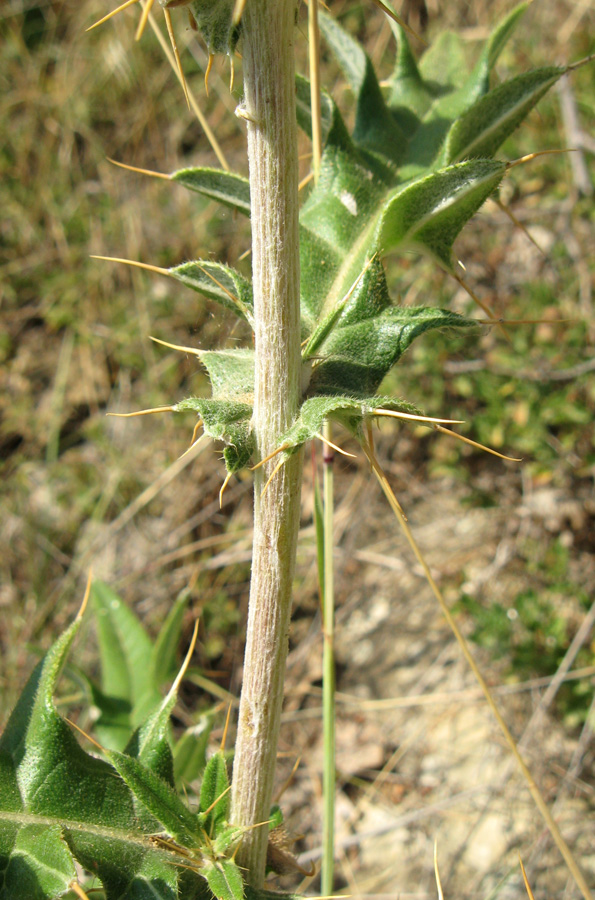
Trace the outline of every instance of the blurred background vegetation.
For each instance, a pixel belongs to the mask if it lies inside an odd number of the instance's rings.
[[[247,223],[175,185],[116,168],[107,158],[163,173],[186,166],[218,163],[150,29],[135,45],[136,6],[86,35],[85,29],[109,10],[98,0],[4,0],[0,14],[0,210],[1,317],[0,426],[2,552],[0,556],[0,722],[5,718],[34,661],[74,613],[89,566],[133,606],[154,634],[176,594],[190,584],[202,629],[197,664],[223,686],[237,692],[249,572],[251,501],[249,476],[234,479],[219,510],[223,465],[211,446],[172,479],[172,465],[189,444],[194,421],[185,415],[122,420],[104,414],[165,405],[208,389],[196,360],[152,344],[148,336],[205,347],[246,340],[208,301],[159,276],[89,258],[94,254],[124,257],[163,266],[206,255],[249,269]],[[495,203],[489,203],[456,244],[468,284],[505,319],[539,319],[541,324],[510,326],[508,342],[497,329],[480,328],[472,338],[433,334],[417,342],[384,386],[432,413],[466,420],[465,435],[522,458],[522,466],[505,463],[420,428],[382,428],[378,450],[406,509],[424,500],[433,511],[431,546],[440,548],[442,505],[455,496],[461,521],[472,510],[499,511],[500,537],[489,537],[493,554],[478,575],[472,555],[441,571],[466,629],[499,665],[499,678],[516,680],[554,674],[591,605],[595,574],[595,369],[593,164],[595,105],[595,65],[575,71],[564,91],[550,93],[502,152],[509,160],[537,150],[578,146],[580,153],[546,156],[512,170],[500,197],[532,236],[535,245]],[[533,66],[577,60],[595,51],[594,13],[587,2],[558,1],[532,5],[497,69],[501,78]],[[207,97],[202,84],[207,55],[187,27],[183,11],[176,20],[186,76],[233,169],[245,173],[244,128],[234,114],[242,77],[230,95],[227,66],[217,61]],[[463,34],[472,58],[476,42],[511,4],[504,1],[410,2],[406,11],[429,38],[448,26]],[[387,261],[391,291],[406,304],[449,304],[460,312],[475,309],[463,290],[429,263],[412,255]],[[318,606],[311,520],[311,477],[307,474],[293,646],[310,631]],[[376,64],[388,67],[394,46],[388,24],[370,3],[337,0],[330,7],[365,43]],[[588,672],[558,695],[558,712],[571,734],[585,723],[593,692],[594,643],[587,635],[572,663]],[[338,546],[346,548],[368,491],[363,464],[338,461]],[[328,59],[325,82],[348,114],[349,98]],[[393,533],[389,513],[378,499],[373,527]],[[301,8],[297,49],[304,70],[306,47],[305,9]],[[338,560],[338,593],[347,595],[353,572]],[[91,638],[81,654],[92,667],[96,656]],[[303,174],[307,174],[309,146],[302,138]],[[375,544],[370,536],[370,550],[385,557],[391,552]],[[197,689],[186,706],[207,702]],[[577,113],[577,127],[568,126],[568,109]]]

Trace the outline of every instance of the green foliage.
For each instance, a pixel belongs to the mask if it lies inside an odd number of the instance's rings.
[[[427,53],[419,67],[403,30],[394,25],[398,46],[396,62],[384,94],[365,50],[328,15],[321,15],[321,29],[354,94],[357,118],[350,136],[337,107],[326,92],[322,99],[322,130],[325,142],[318,182],[303,205],[300,218],[302,369],[303,407],[289,431],[278,438],[280,453],[287,455],[318,434],[325,418],[337,419],[358,437],[364,422],[381,404],[394,411],[411,412],[413,407],[404,400],[384,400],[375,395],[383,379],[417,337],[431,329],[469,330],[474,320],[438,308],[398,306],[391,298],[381,258],[390,252],[412,250],[426,254],[453,275],[452,244],[471,217],[499,186],[507,166],[492,157],[540,98],[566,70],[550,67],[527,73],[490,89],[490,76],[498,56],[525,9],[525,3],[513,10],[493,32],[470,76],[461,79],[461,68],[441,65],[444,46]],[[212,399],[190,398],[175,405],[177,410],[193,408],[202,420],[205,433],[225,444],[224,459],[231,473],[249,464],[255,448],[252,429],[253,355],[251,350],[196,352],[206,366],[213,388]],[[217,275],[211,263],[200,261],[171,269],[172,274],[251,321],[252,299],[249,283],[237,273],[221,265]],[[239,176],[203,168],[174,173],[173,179],[244,214],[248,213],[248,183]],[[311,131],[308,82],[297,78],[298,122],[307,132]],[[452,52],[457,38],[443,39]]]
[[[161,700],[160,686],[175,675],[175,656],[180,639],[183,615],[189,601],[189,592],[183,592],[172,606],[160,632],[157,642],[153,643],[138,618],[107,585],[97,581],[93,584],[91,597],[96,619],[101,668],[101,681],[99,686],[88,680],[92,703],[101,713],[95,725],[95,733],[102,744],[109,749],[122,750],[133,732],[146,719],[148,714]]]
[[[75,861],[101,881],[106,900],[125,898],[129,900],[192,898],[211,893],[222,900],[243,900],[242,876],[232,857],[241,838],[242,830],[227,823],[229,782],[223,753],[214,754],[205,767],[198,810],[193,812],[174,788],[174,763],[169,741],[169,716],[176,699],[173,693],[156,707],[130,739],[124,751],[103,749],[103,760],[82,750],[69,725],[59,716],[53,700],[56,684],[81,623],[78,618],[63,634],[36,667],[8,723],[0,742],[0,895],[1,900],[48,900],[65,894],[76,877]]]
[[[443,37],[418,66],[404,33],[395,27],[398,49],[394,70],[383,93],[369,58],[355,41],[329,16],[321,16],[321,28],[355,95],[356,117],[351,135],[331,97],[322,95],[324,148],[320,179],[304,203],[301,218],[303,401],[297,418],[278,444],[287,455],[320,432],[324,419],[335,418],[358,437],[376,407],[411,413],[418,410],[406,401],[376,395],[383,378],[418,337],[430,330],[470,332],[474,321],[438,307],[400,307],[391,297],[381,259],[391,251],[421,251],[453,273],[452,246],[463,227],[500,184],[507,166],[491,157],[564,70],[550,67],[522,75],[491,90],[490,75],[499,53],[525,9],[522,4],[493,32],[470,76],[463,77],[463,44],[454,34]],[[245,888],[233,857],[242,833],[228,823],[228,778],[223,754],[205,760],[210,718],[201,723],[200,741],[187,734],[172,752],[170,717],[176,695],[161,698],[160,686],[171,675],[187,597],[176,602],[155,645],[136,618],[105,585],[96,584],[93,592],[102,667],[101,685],[86,681],[93,703],[101,712],[95,728],[102,745],[101,755],[85,753],[52,701],[57,681],[81,622],[77,621],[66,630],[35,669],[0,740],[0,900],[49,900],[66,894],[76,874],[75,861],[100,881],[106,900],[216,896],[225,900],[258,900],[268,895]],[[209,435],[225,444],[224,458],[230,473],[248,465],[253,453],[252,413],[254,356],[251,349],[197,352],[212,381],[212,398],[187,398],[174,408],[195,410]],[[169,270],[172,276],[252,323],[252,287],[246,278],[228,266],[206,260],[184,263]],[[244,215],[249,212],[249,188],[242,177],[205,168],[180,170],[171,179]],[[234,0],[193,0],[190,10],[212,53],[232,51],[239,32],[231,22]],[[198,810],[192,810],[175,788],[181,779],[190,780],[203,771]],[[305,131],[311,131],[308,83],[297,79],[298,119]],[[532,626],[544,616],[537,596],[518,601]],[[493,633],[503,634],[500,615]],[[561,641],[561,629],[554,627],[553,639]]]

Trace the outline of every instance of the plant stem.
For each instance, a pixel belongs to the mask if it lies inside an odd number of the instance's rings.
[[[251,200],[253,278],[255,317],[255,392],[254,425],[259,457],[263,458],[277,447],[280,438],[298,412],[300,396],[298,177],[294,58],[293,51],[295,0],[249,0],[243,16],[243,44],[245,107],[247,121]],[[253,557],[245,659],[232,787],[232,821],[247,828],[267,821],[270,815],[291,608],[291,591],[299,522],[302,454],[298,453],[289,458],[262,493],[276,459],[256,471]],[[237,858],[251,886],[263,885],[268,831],[265,824],[245,833]]]
[[[334,873],[335,768],[335,668],[334,645],[334,475],[333,467],[335,453],[328,445],[323,446],[323,504],[324,526],[324,584],[322,593],[323,603],[323,739],[324,746],[323,789],[324,814],[323,819],[323,849],[321,883],[321,892],[324,897],[333,893]],[[324,428],[324,436],[330,441],[332,434],[331,423],[326,422]]]

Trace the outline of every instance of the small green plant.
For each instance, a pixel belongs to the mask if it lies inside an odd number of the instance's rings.
[[[451,35],[416,60],[404,29],[392,15],[398,56],[383,89],[364,49],[329,15],[320,15],[321,30],[355,97],[355,125],[350,133],[335,101],[324,91],[314,104],[308,80],[295,75],[292,48],[297,5],[289,0],[192,0],[190,11],[211,52],[232,53],[242,32],[244,96],[239,112],[247,124],[250,179],[222,169],[190,168],[171,174],[170,179],[252,218],[252,280],[225,264],[204,259],[156,270],[220,303],[254,331],[254,346],[206,351],[184,347],[202,362],[211,380],[212,397],[189,397],[165,409],[195,412],[206,436],[222,443],[228,477],[250,465],[255,472],[255,527],[246,658],[231,787],[222,751],[205,763],[196,808],[177,789],[169,723],[180,675],[163,701],[158,692],[161,676],[169,672],[183,607],[181,600],[154,648],[104,586],[94,592],[104,667],[102,685],[88,687],[100,712],[100,757],[85,752],[56,710],[52,694],[81,619],[71,625],[36,668],[0,740],[2,900],[44,900],[83,890],[75,881],[75,860],[98,880],[106,900],[213,896],[226,900],[262,896],[272,815],[271,798],[281,706],[297,534],[303,446],[310,440],[330,441],[322,432],[329,419],[348,431],[361,445],[488,699],[543,815],[586,899],[590,892],[529,774],[411,535],[402,510],[376,458],[370,425],[383,416],[419,422],[447,433],[443,416],[427,417],[410,401],[377,394],[384,377],[417,338],[436,328],[466,335],[483,324],[500,324],[487,306],[480,320],[436,306],[402,307],[391,295],[382,260],[388,252],[410,250],[426,254],[463,285],[452,254],[455,238],[488,197],[497,192],[511,165],[494,158],[500,146],[569,67],[547,66],[492,86],[492,73],[501,51],[525,12],[526,3],[517,7],[494,29],[469,76],[463,74],[461,42]],[[323,147],[317,182],[298,212],[297,124]]]

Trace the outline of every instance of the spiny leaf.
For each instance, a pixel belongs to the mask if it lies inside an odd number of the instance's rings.
[[[336,329],[321,348],[322,361],[313,370],[309,388],[310,392],[318,395],[327,394],[348,393],[353,396],[369,397],[377,391],[383,378],[416,338],[428,331],[436,328],[453,327],[458,329],[476,326],[474,321],[444,309],[424,307],[408,308],[391,307],[375,317],[352,324],[342,325]]]
[[[456,120],[447,136],[444,155],[446,163],[474,157],[491,157],[505,140],[517,127],[541,98],[564,73],[565,69],[558,67],[546,67],[526,73],[504,83],[476,102],[465,114]]]
[[[361,398],[350,396],[316,396],[305,400],[301,407],[299,416],[288,431],[280,438],[279,446],[284,448],[287,455],[309,440],[316,438],[320,433],[325,419],[332,418],[353,434],[358,434],[364,418],[370,414],[377,406],[418,415],[420,412],[416,407],[404,401],[393,398],[383,398],[376,396]]]
[[[356,118],[353,138],[356,144],[374,154],[378,154],[391,163],[398,165],[402,160],[406,142],[405,136],[386,104],[371,61],[358,42],[345,32],[331,16],[321,12],[319,18],[321,31],[337,59],[356,98]]]
[[[379,229],[379,244],[385,251],[400,246],[416,246],[431,254],[448,270],[452,271],[452,246],[455,239],[466,223],[498,186],[505,173],[505,164],[495,160],[478,160],[459,164],[434,173],[407,186],[395,194],[385,206]]]
[[[160,900],[177,900],[177,871],[164,855],[154,851],[135,814],[133,796],[124,782],[109,764],[85,753],[55,709],[53,695],[59,674],[80,624],[78,619],[63,633],[36,667],[19,700],[0,740],[0,857],[3,861],[4,880],[0,895],[7,900],[51,900],[65,892],[72,877],[73,860],[95,873],[102,883],[108,900],[143,900],[149,895]],[[71,865],[67,862],[66,851],[70,854]]]
[[[193,167],[179,170],[171,175],[171,179],[189,189],[234,209],[246,216],[250,216],[250,192],[248,179],[237,174],[218,169],[203,167]]]
[[[190,409],[196,411],[202,420],[205,433],[214,439],[225,444],[223,454],[228,472],[236,472],[248,465],[255,448],[255,441],[251,426],[253,410],[252,405],[246,403],[204,398],[188,398],[177,404],[176,409],[180,411]]]
[[[233,23],[233,16],[235,0],[191,0],[189,8],[195,22],[197,30],[202,34],[210,54],[219,54],[228,55],[233,53],[240,35],[240,26]],[[172,5],[176,5],[175,0]]]
[[[254,350],[246,348],[229,350],[201,351],[199,355],[208,372],[212,387],[213,399],[247,403],[252,403],[254,392]]]
[[[240,871],[237,865],[232,860],[226,859],[216,861],[206,862],[203,869],[203,873],[214,896],[219,900],[243,900],[244,896],[244,886]]]
[[[232,310],[253,325],[253,300],[252,287],[249,281],[237,271],[226,265],[206,260],[199,260],[181,264],[170,269],[169,273],[185,285],[219,303],[228,309]]]
[[[203,826],[209,836],[215,837],[221,825],[228,818],[229,802],[229,796],[228,792],[229,782],[225,758],[223,752],[217,752],[209,760],[204,771],[201,787],[199,807],[203,818]]]
[[[399,174],[400,180],[405,181],[418,176],[429,167],[443,164],[449,160],[439,153],[451,125],[489,91],[490,74],[504,46],[527,7],[525,2],[511,11],[494,30],[485,44],[475,67],[465,80],[460,79],[460,73],[465,71],[461,58],[460,43],[456,37],[440,37],[444,47],[426,52],[419,69],[414,68],[415,62],[406,36],[398,26],[394,26],[399,48],[396,67],[389,81],[389,106],[399,121],[408,124],[408,145]],[[406,75],[404,87],[400,83],[404,67]],[[442,52],[446,46],[448,54]]]
[[[24,825],[19,828],[3,822],[0,828],[0,858],[3,864],[2,881],[0,888],[0,899],[5,900],[42,900],[64,895],[76,875],[75,865],[71,854],[63,839],[62,831],[59,825],[40,824],[36,825]],[[6,841],[8,831],[12,831],[13,839]]]
[[[191,813],[171,786],[154,772],[132,756],[115,751],[111,751],[106,755],[134,795],[146,808],[156,820],[162,824],[165,830],[183,846],[192,847],[199,842],[199,829],[197,817]]]

